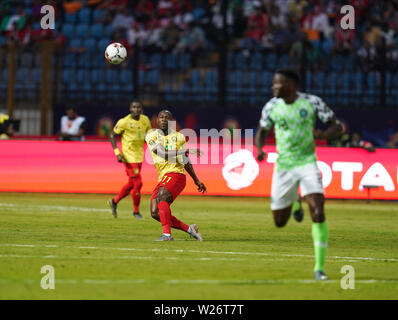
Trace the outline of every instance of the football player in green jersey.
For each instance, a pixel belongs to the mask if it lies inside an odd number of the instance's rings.
[[[272,88],[274,97],[263,106],[255,141],[257,149],[257,158],[260,162],[265,159],[266,154],[262,151],[268,131],[274,126],[278,157],[274,169],[271,192],[271,207],[276,227],[283,227],[288,221],[293,211],[296,211],[295,219],[301,222],[300,211],[301,207],[297,202],[299,198],[298,186],[301,190],[301,195],[309,206],[312,220],[312,234],[314,242],[315,258],[314,276],[316,280],[327,280],[324,267],[328,238],[328,228],[324,211],[324,193],[320,171],[317,166],[314,139],[331,139],[341,134],[342,128],[333,111],[318,96],[298,92],[299,76],[296,71],[289,69],[278,69],[274,75]],[[314,129],[317,117],[329,127],[324,131]]]

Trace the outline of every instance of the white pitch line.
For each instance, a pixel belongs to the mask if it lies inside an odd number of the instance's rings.
[[[96,249],[131,251],[164,251],[182,253],[186,252],[193,253],[207,254],[228,255],[241,255],[270,256],[297,257],[310,258],[314,258],[314,255],[296,254],[268,253],[249,252],[227,251],[198,250],[168,249],[169,248],[159,249],[133,248],[102,247],[90,246],[91,247],[75,246],[65,246],[66,248],[81,249],[89,249],[98,250]],[[398,259],[394,258],[385,258],[363,257],[336,256],[335,256],[328,256],[327,259],[345,260],[368,261],[394,262],[398,262]],[[39,247],[40,245],[20,244],[0,244],[0,246],[17,247]],[[42,246],[46,247],[46,245],[41,245]]]
[[[123,284],[127,285],[136,284],[151,284],[156,283],[156,285],[168,284],[179,285],[188,285],[192,284],[201,285],[256,285],[279,284],[339,284],[341,280],[335,280],[319,281],[308,279],[247,279],[235,280],[237,279],[229,280],[205,279],[172,279],[168,280],[138,279],[126,279],[124,280],[116,279],[55,279],[55,284],[71,284],[108,285]],[[356,284],[398,284],[398,279],[364,279],[355,281]],[[37,280],[31,279],[16,280],[12,279],[0,279],[0,283],[4,284],[11,283],[40,283],[40,279]]]
[[[67,206],[45,205],[21,205],[9,203],[0,203],[0,207],[4,207],[10,209],[14,211],[21,209],[27,210],[32,209],[38,209],[42,211],[72,211],[93,212],[109,212],[109,209],[99,208],[78,207],[74,206]]]

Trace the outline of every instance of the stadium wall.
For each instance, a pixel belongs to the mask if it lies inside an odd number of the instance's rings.
[[[117,193],[127,179],[123,165],[117,162],[109,142],[77,142],[8,140],[10,141],[0,141],[0,192],[51,192],[74,193]],[[372,199],[398,200],[398,150],[390,149],[378,149],[373,154],[361,149],[317,147],[318,165],[321,170],[326,198],[359,199],[368,199],[368,190],[363,185],[379,186],[371,191]],[[268,155],[266,162],[258,163],[253,156],[257,150],[251,145],[242,146],[238,145],[221,147],[216,144],[199,146],[205,153],[198,163],[193,162],[198,176],[207,185],[208,195],[233,196],[270,196],[273,165],[277,156],[274,146],[264,147]],[[142,176],[144,183],[142,190],[144,194],[150,194],[157,183],[157,173],[151,162],[151,155],[146,148],[145,159],[142,169]],[[198,195],[195,185],[189,177],[183,194]],[[242,151],[243,147],[251,151]]]

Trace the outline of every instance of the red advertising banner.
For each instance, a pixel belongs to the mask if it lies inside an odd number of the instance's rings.
[[[117,193],[127,180],[123,165],[117,162],[109,142],[71,142],[49,141],[10,141],[0,141],[0,191],[17,192],[55,192],[78,193]],[[377,149],[373,154],[362,149],[317,147],[318,167],[321,169],[326,198],[366,199],[368,195],[366,186],[376,186],[371,191],[372,199],[391,199],[398,200],[398,150],[388,149]],[[265,147],[264,151],[268,152],[266,160],[260,163],[255,160],[256,149],[251,145],[238,145],[223,147],[217,144],[201,145],[204,155],[198,160],[192,158],[197,175],[205,184],[209,195],[242,196],[270,196],[273,167],[277,157],[275,147]],[[150,194],[157,183],[157,173],[151,162],[150,154],[147,149],[142,169],[143,193]],[[199,194],[189,177],[183,194]]]

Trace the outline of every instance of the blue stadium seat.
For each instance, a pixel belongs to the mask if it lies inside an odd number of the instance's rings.
[[[132,70],[126,69],[122,69],[119,76],[120,76],[120,79],[121,83],[126,84],[126,85],[133,82],[133,77]]]
[[[227,55],[227,67],[228,69],[232,69],[235,68],[235,61],[234,63],[235,58],[235,54],[232,52],[228,52]]]
[[[69,24],[73,24],[77,22],[77,14],[73,14],[65,13],[65,22]]]
[[[66,68],[63,69],[62,77],[62,81],[65,86],[69,87],[71,83],[75,82],[74,81],[74,75],[72,71],[72,69]]]
[[[272,84],[272,73],[269,71],[263,71],[260,76],[260,85],[264,88],[270,89]]]
[[[179,68],[186,69],[190,67],[191,67],[191,54],[187,53],[183,53],[178,56],[177,63]]]
[[[74,29],[75,29],[73,24],[67,23],[63,25],[61,29],[62,33],[66,38],[71,39],[74,37]]]
[[[108,38],[104,38],[100,40],[97,43],[97,47],[99,51],[100,52],[104,53],[106,48],[111,42],[112,41]]]
[[[274,70],[277,66],[277,57],[275,53],[267,53],[265,57],[265,68],[268,70]]]
[[[333,96],[334,97],[337,93],[338,76],[336,72],[331,72],[327,75],[326,80],[325,91],[329,96]]]
[[[256,52],[252,55],[251,59],[250,68],[256,70],[261,70],[263,66],[262,65],[263,57],[262,53],[258,52]]]
[[[118,77],[117,70],[113,68],[106,70],[105,75],[105,82],[109,84],[113,84],[117,82],[118,81]]]
[[[69,46],[73,48],[79,48],[83,47],[83,43],[82,39],[78,38],[74,38],[69,41]]]
[[[155,54],[151,54],[149,57],[149,61],[150,65],[154,68],[160,68],[162,65],[162,56],[160,54],[156,53]]]
[[[239,52],[235,55],[235,60],[236,68],[239,69],[247,69],[248,67],[248,59],[243,53]]]
[[[191,72],[191,83],[194,87],[195,86],[199,85],[201,81],[201,77],[200,72],[198,69],[193,69]]]
[[[113,29],[112,25],[109,24],[105,26],[104,27],[102,36],[107,37],[112,37],[113,35],[114,30]]]
[[[177,67],[177,56],[175,54],[171,53],[167,54],[166,53],[165,61],[165,65],[166,69],[176,69]]]
[[[96,51],[97,42],[95,38],[86,38],[84,41],[83,45],[87,50],[92,52],[95,53]]]
[[[21,66],[26,67],[31,67],[33,63],[33,54],[30,52],[25,52],[21,54]]]
[[[204,17],[206,13],[205,9],[201,8],[202,7],[198,7],[194,9],[192,13],[194,17],[194,19],[197,23],[199,21]]]
[[[91,21],[91,9],[89,8],[82,8],[82,9],[78,11],[78,18],[79,22],[88,23],[92,22]]]
[[[290,65],[290,61],[289,56],[288,54],[283,54],[279,56],[278,67],[288,67]]]
[[[205,85],[208,87],[216,87],[218,83],[218,74],[216,70],[214,69],[207,69],[205,73]]]
[[[77,24],[75,28],[75,37],[86,38],[89,36],[89,25],[87,24],[79,23],[81,24]]]
[[[103,9],[95,9],[93,12],[93,19],[95,23],[102,22],[106,14],[106,11]]]
[[[40,83],[41,79],[41,69],[39,68],[33,68],[35,69],[31,69],[31,76],[30,78],[33,83]]]
[[[153,85],[155,86],[159,84],[159,70],[155,69],[148,72],[148,76],[147,80],[148,84]]]
[[[99,23],[94,23],[96,24],[91,25],[90,31],[90,35],[93,37],[100,38],[103,36],[103,29],[104,29],[103,25]]]
[[[257,73],[257,71],[249,71],[248,73],[247,82],[249,86],[249,88],[256,88],[254,87],[258,86]]]
[[[164,99],[166,101],[172,101],[174,99],[174,95],[172,85],[168,84],[166,84],[163,89]]]

